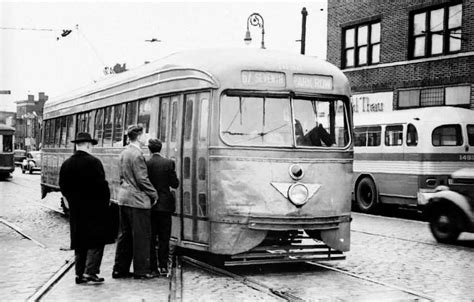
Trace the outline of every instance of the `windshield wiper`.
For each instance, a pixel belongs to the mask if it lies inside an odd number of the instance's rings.
[[[265,132],[256,133],[258,134],[256,135],[263,136],[270,133],[280,129],[288,125],[289,124],[284,123],[286,124],[284,124],[280,126]]]
[[[235,132],[229,131],[225,130],[227,131],[222,131],[223,134],[236,135],[247,135],[250,133]]]

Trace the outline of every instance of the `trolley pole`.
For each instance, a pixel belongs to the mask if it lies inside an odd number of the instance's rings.
[[[308,13],[305,7],[304,6],[301,12],[302,16],[302,22],[301,41],[301,51],[300,53],[304,55],[305,53],[305,49],[306,31],[306,20]]]

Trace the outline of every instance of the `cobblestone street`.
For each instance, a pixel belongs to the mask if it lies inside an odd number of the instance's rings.
[[[378,301],[382,300],[395,301],[420,299],[412,293],[419,293],[438,301],[472,301],[474,297],[471,287],[474,279],[474,234],[462,234],[457,245],[436,244],[425,222],[414,221],[353,213],[351,248],[345,261],[327,262],[322,264],[368,279],[361,279],[317,266],[272,266],[268,268],[241,268],[238,273],[256,280],[264,284],[308,301]],[[0,223],[0,269],[4,272],[0,277],[0,295],[7,301],[24,301],[33,296],[73,255],[72,251],[65,250],[69,244],[69,232],[67,219],[55,212],[39,205],[40,197],[39,174],[23,174],[17,169],[11,178],[0,183],[0,219],[16,226],[36,241],[28,240],[4,224]],[[41,300],[47,301],[105,300],[124,301],[168,301],[170,284],[167,277],[144,281],[136,280],[115,280],[110,277],[115,245],[108,245],[105,252],[101,274],[107,281],[102,285],[94,286],[90,285],[78,286],[74,284],[74,270],[70,269]],[[183,301],[270,301],[279,300],[274,296],[254,289],[232,278],[214,275],[191,266],[183,265]],[[58,204],[59,194],[51,194],[41,202],[53,206]]]

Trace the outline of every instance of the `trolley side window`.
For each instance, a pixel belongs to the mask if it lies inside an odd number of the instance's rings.
[[[44,145],[49,147],[50,131],[51,124],[51,120],[46,120],[44,123],[44,134],[43,143]]]
[[[108,147],[112,146],[113,125],[113,110],[112,112],[113,107],[107,107],[105,108],[104,109],[104,124],[103,141],[103,145]]]
[[[467,125],[467,132],[468,138],[468,142],[470,146],[474,146],[474,125]]]
[[[1,135],[0,133],[0,150],[2,150],[2,152],[12,152],[13,148],[13,136],[8,134],[5,134]]]
[[[103,131],[104,113],[104,109],[98,109],[96,112],[95,119],[94,132],[94,136],[98,141],[98,142],[97,146],[100,147],[102,146]]]
[[[66,141],[65,146],[71,145],[70,141],[73,140],[74,140],[74,117],[73,115],[69,115],[66,119],[67,119],[67,130]]]
[[[113,146],[123,146],[124,130],[124,125],[125,105],[121,104],[119,105],[114,106],[114,124],[113,129],[114,127],[113,136]]]
[[[401,146],[403,142],[403,126],[401,125],[387,125],[385,129],[385,145],[388,146]]]
[[[55,121],[55,130],[54,145],[57,147],[59,147],[60,144],[61,128],[60,118],[56,118]]]
[[[444,125],[438,127],[433,130],[432,135],[432,142],[433,146],[459,146],[463,144],[461,125]]]
[[[60,146],[64,147],[66,146],[67,130],[67,117],[61,117],[60,120],[61,128],[60,126],[61,130]]]
[[[138,115],[138,121],[137,123],[143,127],[143,132],[145,136],[149,136],[150,132],[150,127],[151,107],[151,99],[147,99],[139,102]]]
[[[128,129],[129,126],[137,124],[138,108],[138,102],[136,101],[128,103],[127,102],[126,109],[126,120],[125,129]]]

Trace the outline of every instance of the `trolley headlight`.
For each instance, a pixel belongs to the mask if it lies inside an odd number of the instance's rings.
[[[301,206],[305,204],[308,198],[309,192],[308,188],[303,184],[299,183],[294,183],[296,184],[291,185],[288,190],[288,196],[291,202],[297,206]]]

